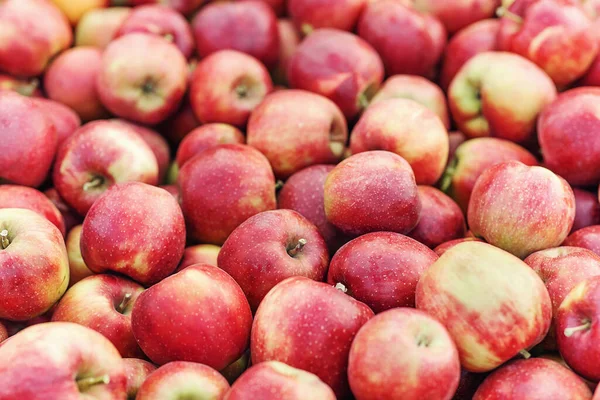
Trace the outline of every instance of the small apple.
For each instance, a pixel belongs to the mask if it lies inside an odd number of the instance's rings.
[[[87,12],[82,16],[75,30],[75,42],[76,46],[89,46],[96,47],[100,49],[105,49],[108,45],[115,37],[118,30],[130,13],[132,9],[128,7],[111,7],[103,9],[94,9]]]
[[[207,149],[223,144],[244,144],[245,138],[242,132],[233,126],[221,123],[210,123],[201,126],[189,132],[183,139],[177,149],[176,160],[179,169],[189,160],[194,156]]]
[[[591,251],[600,256],[600,225],[593,225],[581,229],[574,232],[569,235],[563,243],[562,246],[571,246],[583,248],[587,249]]]
[[[353,31],[358,21],[368,2],[367,0],[288,0],[288,12],[298,30],[307,36],[316,29],[325,28],[333,28],[348,31]]]
[[[576,214],[571,233],[588,226],[600,224],[600,204],[598,200],[598,196],[587,191],[576,188],[573,189],[576,205]]]
[[[69,281],[69,285],[72,286],[76,283],[89,276],[94,274],[87,266],[82,258],[80,246],[82,225],[77,225],[70,230],[68,234],[65,242],[68,255],[70,275]]]
[[[179,265],[175,272],[178,272],[191,265],[200,263],[218,266],[217,260],[221,247],[219,246],[208,244],[202,244],[186,247]]]
[[[475,23],[484,19],[494,17],[496,9],[500,6],[500,0],[451,0],[447,1],[425,0],[413,0],[415,8],[423,12],[428,13],[436,17],[442,22],[449,34],[454,34],[464,28],[472,26]]]
[[[163,135],[173,147],[177,147],[184,137],[194,129],[200,126],[201,124],[196,117],[187,95],[183,100],[182,104],[179,110],[160,125],[160,130]]]
[[[123,363],[125,370],[125,374],[127,378],[127,387],[126,391],[127,395],[127,400],[135,400],[140,387],[149,375],[157,369],[153,364],[144,360],[135,358],[124,358]]]

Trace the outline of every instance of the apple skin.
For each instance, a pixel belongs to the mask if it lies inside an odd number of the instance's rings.
[[[273,90],[271,79],[267,70],[256,58],[235,50],[221,50],[210,55],[199,62],[193,74],[190,89],[190,99],[192,108],[198,120],[204,123],[218,122],[230,124],[240,128],[245,126],[251,113],[261,102],[267,94]],[[213,77],[211,80],[206,77]]]
[[[252,321],[250,306],[238,284],[226,273],[219,268],[205,264],[195,264],[167,278],[143,292],[135,303],[132,315],[132,326],[134,335],[145,354],[155,363],[161,365],[171,361],[185,361],[198,362],[220,370],[240,358],[248,346]]]
[[[495,138],[474,138],[459,145],[445,172],[440,185],[442,190],[452,197],[466,214],[473,189],[477,180],[485,170],[495,165],[511,160],[518,161],[529,166],[534,166],[539,163],[534,156],[524,148],[516,144],[506,140]]]
[[[330,100],[322,96],[302,90],[279,90],[267,96],[253,111],[248,122],[247,135],[247,144],[257,149],[267,157],[277,178],[286,179],[296,172],[306,167],[317,164],[335,164],[342,159],[348,137],[348,131],[346,121],[340,109]]]
[[[319,94],[332,100],[341,110],[347,119],[353,119],[361,112],[380,86],[384,76],[384,69],[382,60],[373,47],[361,38],[350,33],[333,29],[323,28],[315,31],[302,41],[290,59],[288,69],[288,80],[291,88],[306,90]]]
[[[131,12],[132,9],[128,7],[111,7],[104,9],[97,9],[91,10],[84,14],[77,25],[75,31],[75,44],[77,47],[82,46],[87,46],[96,47],[102,50],[106,48],[110,42],[114,39],[119,28]]]
[[[81,233],[81,251],[83,259],[90,270],[96,273],[102,273],[110,271],[123,274],[145,285],[155,284],[171,274],[176,268],[183,254],[186,242],[185,223],[181,209],[171,194],[163,189],[137,182],[130,182],[114,186],[95,202],[86,216]]]
[[[243,290],[253,311],[255,311],[267,293],[280,282],[292,276],[303,276],[318,281],[323,281],[326,275],[329,258],[327,247],[317,227],[297,212],[290,210],[275,210],[259,213],[249,218],[234,230],[224,243],[218,257],[218,267],[233,277]],[[305,244],[300,244],[303,238]],[[263,250],[257,252],[258,247]]]
[[[127,400],[135,400],[140,387],[149,375],[158,368],[151,363],[142,359],[132,358],[123,358],[122,362],[124,367],[127,380],[127,387],[126,391],[127,395]]]
[[[438,258],[436,254],[425,246],[412,239],[400,234],[389,232],[375,232],[363,235],[347,243],[338,250],[333,257],[330,264],[327,278],[327,282],[333,286],[340,284],[345,288],[347,294],[370,307],[376,314],[396,307],[415,307],[415,290],[419,279],[425,270],[435,262]]]
[[[598,196],[584,190],[576,188],[573,189],[576,205],[576,214],[571,233],[588,226],[596,225],[600,224],[600,204],[598,200]]]
[[[408,308],[396,308],[377,315],[364,324],[356,335],[349,354],[348,378],[352,392],[357,400],[372,400],[386,398],[409,400],[426,399],[451,399],[458,386],[460,375],[460,365],[457,348],[445,327],[439,322],[421,311]]]
[[[295,25],[297,29],[307,35],[316,29],[325,28],[332,28],[347,31],[353,31],[358,21],[368,2],[367,0],[288,0],[287,5],[288,13]]]
[[[10,75],[0,73],[0,91],[8,90],[10,91],[14,91],[24,96],[31,97],[43,97],[43,93],[39,87],[40,83],[38,78],[30,78],[30,79],[14,77]]]
[[[31,77],[41,75],[51,58],[71,45],[73,37],[70,25],[63,13],[54,5],[50,2],[45,0],[5,0],[0,5],[0,23],[3,27],[3,45],[0,49],[0,71],[16,76],[25,77]]]
[[[414,173],[417,184],[424,185],[434,185],[441,176],[446,166],[449,149],[448,134],[445,127],[436,114],[425,106],[409,99],[395,98],[378,102],[368,107],[352,131],[350,138],[350,149],[353,154],[375,150],[386,150],[402,156],[410,165]]]
[[[287,84],[287,77],[286,75],[290,60],[302,39],[299,33],[290,19],[282,19],[280,18],[277,23],[279,35],[279,60],[277,66],[273,72],[274,81],[280,84]]]
[[[531,140],[534,135],[537,118],[541,111],[556,98],[556,88],[548,75],[532,62],[518,55],[504,52],[484,52],[476,55],[464,64],[453,80],[448,91],[448,99],[450,110],[459,130],[469,137],[492,136],[521,143]],[[523,102],[515,102],[514,98],[520,98]]]
[[[5,326],[1,321],[0,323],[0,343],[1,343],[7,339],[9,338],[8,332]]]
[[[406,233],[412,230],[418,223],[422,206],[419,197],[414,175],[410,166],[402,157],[388,151],[367,151],[352,156],[338,164],[329,174],[325,182],[324,197],[324,204],[327,220],[343,232],[355,236],[376,231],[390,231],[400,233]],[[368,186],[363,184],[369,180]]]
[[[466,0],[468,1],[456,0],[446,1],[442,2],[434,0],[414,0],[414,7],[422,12],[428,13],[438,18],[442,23],[447,31],[451,35],[481,20],[494,17],[496,9],[500,6],[500,0]]]
[[[0,91],[0,137],[5,150],[0,155],[0,178],[5,182],[10,182],[15,184],[36,187],[43,183],[51,166],[57,148],[57,136],[55,127],[45,113],[43,107],[29,98],[10,91]]]
[[[64,14],[72,25],[75,27],[83,15],[92,10],[105,8],[111,5],[109,0],[79,0],[74,2],[70,0],[51,0]]]
[[[593,225],[581,229],[570,234],[562,244],[564,246],[571,246],[583,248],[587,249],[591,251],[600,256],[600,225]]]
[[[269,292],[257,310],[252,328],[251,343],[251,355],[253,365],[266,361],[278,361],[314,374],[331,387],[338,398],[344,398],[350,393],[346,373],[351,343],[359,329],[373,316],[373,312],[364,304],[355,300],[332,286],[303,277],[292,277],[281,282]],[[297,334],[301,328],[302,335]]]
[[[474,241],[483,242],[482,240],[474,237],[463,237],[465,238],[456,239],[443,243],[438,246],[434,249],[434,252],[440,257],[448,250],[456,245],[460,243]]]
[[[45,196],[51,201],[61,214],[65,224],[65,231],[70,232],[73,227],[79,225],[83,222],[83,218],[78,214],[69,206],[66,203],[60,196],[55,188],[51,188],[44,191]]]
[[[67,400],[76,400],[84,398],[103,400],[126,399],[126,377],[121,357],[110,341],[97,332],[77,324],[64,322],[51,322],[28,327],[0,345],[0,400],[11,400],[17,398],[32,400],[56,399]],[[90,386],[83,390],[87,378]],[[100,381],[91,385],[93,379]],[[82,386],[81,392],[77,384]]]
[[[113,40],[107,47],[103,53],[101,66],[97,78],[96,87],[102,104],[115,115],[137,122],[145,124],[156,124],[164,120],[176,110],[185,93],[187,84],[187,65],[185,57],[175,46],[163,38],[144,33],[132,33]],[[151,47],[152,52],[145,51]]]
[[[172,146],[177,147],[185,136],[201,124],[196,117],[190,103],[188,96],[185,97],[179,110],[160,125],[160,131],[162,134],[169,142]]]
[[[554,361],[542,358],[533,358],[525,360],[518,360],[500,368],[487,377],[474,395],[473,400],[502,400],[506,399],[525,400],[568,399],[577,400],[591,400],[592,393],[583,380],[567,368]]]
[[[181,205],[185,216],[190,238],[199,242],[219,245],[223,244],[231,232],[248,218],[263,211],[276,209],[275,188],[275,180],[269,162],[260,152],[249,146],[237,144],[226,144],[205,150],[186,163],[178,175],[178,181],[181,192]]]
[[[59,146],[67,140],[81,125],[81,119],[72,109],[59,102],[43,98],[34,98],[31,99],[45,112],[46,116],[55,127],[57,138],[57,146]]]
[[[63,199],[81,215],[85,216],[92,204],[113,184],[131,181],[138,181],[154,185],[158,183],[158,166],[156,158],[151,149],[137,133],[130,127],[110,121],[101,120],[92,122],[83,126],[60,147],[55,162],[53,174],[53,180],[55,187]]]
[[[205,0],[125,0],[130,1],[132,6],[138,6],[146,4],[163,4],[187,16],[191,15],[195,11],[203,4]]]
[[[179,265],[175,272],[179,272],[185,268],[198,263],[207,264],[214,266],[218,266],[217,260],[221,247],[219,246],[208,244],[202,244],[186,247]]]
[[[82,258],[80,246],[82,225],[77,225],[70,230],[68,234],[65,242],[68,255],[70,276],[69,281],[69,286],[71,286],[85,278],[94,274],[87,266]]]
[[[249,366],[250,362],[250,356],[248,349],[239,359],[230,364],[219,372],[227,379],[227,380],[231,385],[235,382]]]
[[[416,308],[426,312],[446,326],[456,343],[463,368],[471,372],[484,372],[491,371],[521,352],[534,346],[545,337],[551,323],[552,313],[551,300],[542,280],[527,264],[510,254],[489,244],[473,241],[458,244],[449,249],[430,267],[423,274],[416,288]]]
[[[220,123],[210,123],[201,126],[189,132],[183,139],[177,149],[176,160],[177,164],[180,168],[189,160],[194,156],[207,149],[223,144],[245,144],[245,139],[244,134],[238,129],[231,125]]]
[[[566,181],[545,168],[536,166],[531,167],[516,161],[509,161],[490,167],[482,173],[475,184],[468,207],[468,224],[474,235],[483,238],[488,242],[517,256],[523,258],[536,251],[558,246],[564,241],[571,229],[575,215],[575,199],[571,188]],[[506,211],[510,203],[510,212]]]
[[[256,399],[269,400],[277,400],[285,398],[287,400],[301,400],[309,398],[315,400],[336,400],[335,395],[331,388],[324,383],[314,374],[298,369],[277,361],[266,361],[253,366],[241,375],[232,386],[225,396],[224,400],[252,400]]]

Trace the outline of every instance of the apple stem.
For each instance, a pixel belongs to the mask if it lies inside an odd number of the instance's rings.
[[[369,106],[370,103],[368,98],[366,94],[363,91],[358,97],[358,104],[360,108],[360,109],[364,110],[365,109]]]
[[[117,310],[119,313],[123,313],[124,309],[125,310],[129,303],[132,297],[132,294],[130,293],[126,293],[121,303],[118,305]]]
[[[588,330],[591,328],[591,321],[586,320],[585,323],[579,326],[567,328],[564,330],[564,334],[566,337],[570,337],[577,332],[581,331]]]
[[[510,20],[516,23],[521,24],[523,23],[523,18],[510,11],[506,8],[506,7],[502,6],[496,10],[496,15],[501,18],[505,17]]]
[[[347,287],[343,284],[338,282],[338,283],[335,284],[334,288],[343,292],[343,293],[347,293],[348,291]]]
[[[275,191],[277,192],[283,188],[284,184],[284,182],[280,180],[277,180],[276,184],[275,185]]]
[[[441,191],[447,193],[448,189],[451,187],[453,178],[456,172],[456,168],[458,163],[458,158],[455,156],[450,162],[445,170],[441,179],[440,188]]]
[[[93,179],[85,183],[84,182],[83,189],[84,191],[88,191],[99,187],[104,184],[104,178],[103,178],[99,176],[95,176]]]
[[[10,244],[10,239],[9,241],[8,234],[9,234],[8,230],[5,229],[0,232],[0,240],[2,248],[2,249],[6,249]]]
[[[298,253],[302,251],[303,247],[307,244],[307,240],[303,238],[302,238],[298,240],[298,242],[295,247],[289,250],[288,253],[291,257],[295,257]]]
[[[528,359],[532,356],[531,355],[527,350],[523,349],[519,351],[519,353],[524,359]]]
[[[106,374],[99,377],[91,377],[80,379],[76,381],[78,388],[80,392],[84,392],[86,391],[93,386],[100,384],[107,384],[111,381],[109,375]]]

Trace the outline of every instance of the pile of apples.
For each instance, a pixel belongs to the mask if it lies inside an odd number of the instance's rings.
[[[600,0],[259,0],[240,1],[167,0],[0,0],[0,400],[345,400],[600,400],[600,228]]]

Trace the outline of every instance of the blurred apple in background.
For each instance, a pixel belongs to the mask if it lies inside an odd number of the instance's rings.
[[[287,6],[288,12],[296,27],[300,31],[305,35],[308,35],[316,29],[325,28],[333,28],[348,31],[353,31],[357,23],[360,16],[369,2],[366,0],[287,0]]]
[[[0,91],[8,90],[10,91],[14,91],[24,96],[33,97],[43,97],[43,94],[40,88],[40,84],[39,79],[35,78],[20,78],[14,77],[10,75],[0,73]]]
[[[189,16],[195,11],[203,4],[205,0],[124,0],[131,3],[131,5],[136,6],[147,4],[163,4],[169,7],[174,9],[183,14]],[[118,0],[112,0],[115,1],[120,1]]]
[[[201,245],[196,245],[185,248],[182,258],[179,265],[176,270],[176,273],[187,267],[198,263],[207,264],[214,266],[218,266],[217,261],[221,247],[219,246],[208,244],[199,244]]]
[[[156,368],[153,364],[144,360],[135,358],[124,358],[122,362],[125,370],[125,374],[127,378],[127,387],[126,391],[128,400],[134,400],[140,387],[146,379]]]
[[[287,69],[292,56],[301,41],[301,36],[291,20],[287,19],[279,19],[277,24],[279,35],[279,60],[276,68],[274,69],[273,74],[274,81],[279,84],[283,84],[287,83]]]
[[[102,50],[107,47],[110,42],[114,39],[119,28],[131,12],[131,8],[125,7],[112,7],[104,9],[94,9],[87,12],[82,16],[75,30],[75,46],[89,46],[96,47]]]
[[[81,119],[72,109],[64,105],[59,102],[43,98],[38,98],[34,97],[32,99],[43,111],[50,122],[54,125],[57,137],[57,146],[60,147],[68,138],[72,136],[77,129],[81,126]]]
[[[575,231],[592,225],[596,225],[600,224],[600,205],[597,195],[577,188],[573,188],[576,205],[576,214],[571,233]]]
[[[75,1],[69,0],[51,0],[64,14],[68,19],[71,24],[75,26],[86,12],[92,10],[104,8],[110,6],[110,0],[79,0]]]
[[[426,0],[412,0],[415,8],[423,12],[428,13],[438,18],[443,24],[450,35],[454,34],[462,29],[475,23],[480,20],[493,17],[501,2],[500,0],[450,0],[446,1]]]

